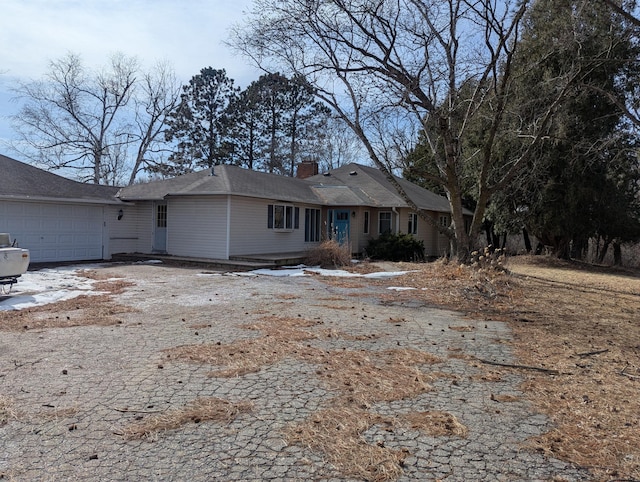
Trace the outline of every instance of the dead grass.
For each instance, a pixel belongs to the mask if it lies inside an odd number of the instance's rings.
[[[511,275],[489,270],[477,271],[467,267],[441,262],[424,265],[397,264],[397,269],[419,269],[394,280],[394,285],[414,287],[418,290],[384,294],[383,299],[390,302],[421,300],[426,303],[465,312],[474,320],[490,319],[509,322],[515,332],[513,344],[520,364],[556,370],[560,375],[538,374],[525,370],[517,370],[525,379],[523,387],[529,400],[550,417],[556,427],[553,431],[531,441],[530,446],[544,453],[589,468],[598,480],[621,478],[640,480],[640,280],[638,271],[611,269],[561,261],[546,257],[516,257],[507,262]],[[509,368],[484,373],[488,381],[499,379],[499,373]],[[382,286],[381,281],[371,281]],[[463,355],[452,353],[452,357]]]
[[[240,414],[249,412],[253,409],[251,404],[247,402],[239,402],[235,403],[218,398],[197,398],[180,409],[172,409],[162,413],[152,415],[141,421],[126,426],[116,433],[129,440],[135,439],[156,440],[161,432],[177,429],[189,423],[213,422],[230,423]]]
[[[306,254],[305,263],[310,266],[320,266],[323,268],[335,268],[347,266],[351,264],[351,249],[348,243],[340,245],[336,240],[325,240],[319,245],[309,250]]]

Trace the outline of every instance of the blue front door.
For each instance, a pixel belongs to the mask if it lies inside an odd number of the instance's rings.
[[[350,214],[348,210],[333,210],[333,214],[332,239],[335,239],[339,244],[343,244],[348,243],[349,239],[350,227]]]

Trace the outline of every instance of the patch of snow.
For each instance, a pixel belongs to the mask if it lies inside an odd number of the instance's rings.
[[[20,277],[9,295],[5,297],[0,297],[0,310],[18,310],[69,299],[85,294],[99,294],[93,290],[94,280],[76,275],[81,271],[94,268],[101,265],[85,265],[81,266],[72,266],[60,267],[35,271],[29,271]]]
[[[133,264],[143,264],[147,265],[148,264],[152,265],[153,264],[163,264],[163,262],[162,260],[154,259],[149,259],[151,260],[138,261]]]
[[[403,291],[414,290],[417,288],[411,287],[395,287],[391,286],[393,287],[387,287],[388,290],[399,291]]]
[[[241,273],[233,273],[242,276],[263,276],[290,277],[307,276],[311,273],[315,273],[322,276],[341,277],[355,277],[372,278],[374,279],[394,277],[403,275],[411,271],[382,272],[378,272],[365,274],[353,273],[345,270],[333,269],[325,269],[318,267],[309,267],[302,265],[288,267],[277,269],[262,269]]]

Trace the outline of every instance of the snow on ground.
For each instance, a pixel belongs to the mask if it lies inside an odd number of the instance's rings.
[[[20,277],[8,296],[0,295],[0,310],[17,310],[46,304],[73,298],[83,294],[97,294],[93,289],[94,280],[77,275],[78,271],[99,267],[99,265],[84,265],[80,266],[69,266],[46,269],[35,271],[29,271]]]
[[[105,265],[94,264],[88,265],[67,266],[33,271],[29,271],[20,277],[8,296],[0,295],[0,310],[18,310],[69,299],[85,294],[99,294],[93,287],[94,280],[77,275],[79,271],[98,268]],[[271,276],[287,277],[309,276],[312,272],[322,276],[345,277],[386,278],[404,275],[408,271],[386,272],[380,272],[364,274],[353,273],[343,270],[332,270],[300,265],[276,269],[261,269],[248,272],[229,273],[235,276]],[[142,264],[162,264],[160,260],[149,260]],[[213,275],[218,277],[221,273],[198,273],[198,276]],[[398,290],[407,288],[392,288]]]
[[[384,278],[400,276],[410,272],[408,271],[384,272],[379,272],[364,274],[354,273],[343,270],[335,269],[325,269],[317,267],[309,267],[301,265],[293,267],[287,267],[279,269],[260,269],[247,272],[235,273],[236,275],[245,276],[256,276],[260,275],[273,276],[288,276],[292,277],[303,276],[307,276],[311,273],[315,273],[323,276],[342,277]]]

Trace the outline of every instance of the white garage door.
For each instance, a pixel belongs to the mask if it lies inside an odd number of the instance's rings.
[[[7,232],[18,241],[19,246],[30,250],[31,262],[53,262],[103,259],[103,206],[92,205],[33,202],[0,201],[0,232]]]

